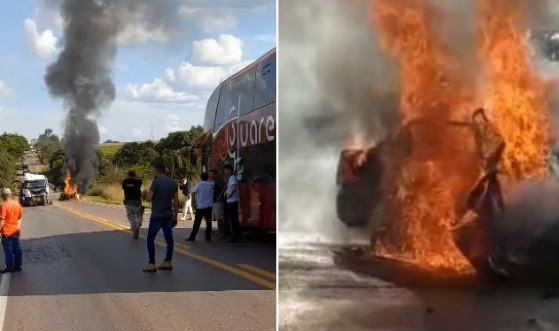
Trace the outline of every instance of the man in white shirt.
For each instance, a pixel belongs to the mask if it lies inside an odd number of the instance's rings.
[[[196,202],[196,207],[194,223],[192,231],[189,237],[184,240],[194,242],[203,217],[206,222],[205,239],[207,242],[211,242],[212,224],[212,215],[213,197],[214,183],[208,181],[209,175],[205,172],[200,175],[201,181],[197,183],[193,190],[192,189],[193,198]]]
[[[238,206],[240,194],[239,193],[239,187],[238,180],[234,174],[233,176],[233,167],[229,164],[224,165],[224,173],[228,180],[227,183],[227,189],[225,193],[227,201],[226,200],[225,212],[228,223],[230,223],[232,236],[227,242],[236,242],[240,239],[241,233],[240,225],[238,215]]]

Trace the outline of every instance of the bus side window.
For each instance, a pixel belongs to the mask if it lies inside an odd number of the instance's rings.
[[[228,91],[227,95],[226,110],[227,110],[225,122],[226,122],[237,117],[248,113],[252,111],[253,107],[254,82],[255,70],[253,69],[229,81],[225,89]]]
[[[220,88],[217,88],[212,94],[209,99],[207,105],[204,122],[204,129],[207,130],[212,130],[213,127],[215,122],[216,116],[216,112],[219,98]]]
[[[254,100],[254,109],[260,108],[276,101],[276,56],[274,53],[270,58],[257,65],[256,72],[256,82]]]
[[[225,123],[226,115],[227,101],[228,95],[226,86],[222,86],[217,107],[214,130],[215,131],[219,130]]]
[[[258,144],[241,150],[241,155],[243,162],[244,170],[247,175],[246,178],[253,183],[266,183],[275,182],[276,178],[276,148],[275,144],[270,143],[266,144]]]

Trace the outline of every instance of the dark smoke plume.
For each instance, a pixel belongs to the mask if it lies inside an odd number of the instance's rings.
[[[54,0],[50,2],[60,5],[61,15],[64,20],[64,48],[60,54],[57,61],[48,67],[45,77],[45,81],[52,96],[62,98],[68,113],[65,121],[64,138],[64,150],[69,160],[65,166],[64,171],[69,170],[81,193],[85,192],[93,181],[98,164],[96,153],[96,145],[100,140],[97,122],[97,118],[110,106],[116,95],[116,90],[111,78],[117,50],[119,34],[126,29],[139,29],[147,32],[154,31],[164,31],[172,34],[177,8],[171,0],[156,1],[148,0]]]

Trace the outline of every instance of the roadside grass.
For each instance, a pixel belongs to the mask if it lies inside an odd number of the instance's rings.
[[[112,204],[121,205],[123,204],[124,196],[123,190],[119,184],[105,184],[95,183],[88,191],[85,197],[91,201]],[[148,189],[151,185],[151,182],[147,182],[144,186],[142,193],[142,204],[147,208],[151,207],[151,204],[145,201]],[[179,200],[180,208],[184,207],[185,198],[183,194],[179,191]]]
[[[124,144],[118,143],[114,143],[116,144],[103,144],[98,146],[98,149],[101,154],[108,158],[112,158],[121,148]]]
[[[87,195],[92,196],[96,196],[108,201],[117,202],[122,203],[124,196],[122,189],[119,185],[115,184],[104,184],[96,183],[88,190]]]
[[[122,201],[115,201],[106,199],[100,196],[86,195],[85,197],[88,201],[97,202],[108,204],[118,205],[122,205]]]

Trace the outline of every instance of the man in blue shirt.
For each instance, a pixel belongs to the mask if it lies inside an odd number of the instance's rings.
[[[147,245],[149,257],[149,262],[147,267],[142,270],[145,272],[155,272],[158,270],[172,270],[172,264],[171,264],[174,247],[173,235],[172,230],[177,224],[179,206],[178,195],[178,187],[177,182],[165,174],[165,166],[161,164],[154,165],[155,178],[147,195],[147,201],[152,203],[152,208],[147,239]],[[163,263],[157,268],[155,264],[155,246],[154,241],[160,229],[163,229],[164,236],[167,246],[166,257]]]
[[[203,217],[206,222],[205,239],[207,242],[211,242],[212,225],[212,215],[213,197],[214,183],[208,181],[209,177],[208,173],[205,172],[200,175],[201,181],[196,185],[192,191],[196,205],[195,219],[192,231],[190,235],[185,241],[189,241],[194,242]]]

